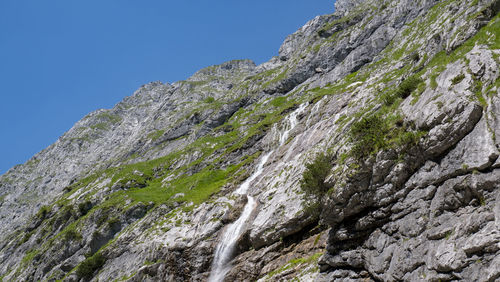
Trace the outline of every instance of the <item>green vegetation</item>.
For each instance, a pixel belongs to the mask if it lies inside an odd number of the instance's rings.
[[[461,73],[461,74],[458,75],[451,80],[453,86],[454,85],[455,85],[461,82],[465,77],[465,75]]]
[[[474,82],[471,89],[473,92],[478,101],[484,109],[486,109],[488,105],[486,100],[484,96],[483,95],[482,88],[483,90],[483,83],[479,80],[474,80]]]
[[[332,29],[337,25],[345,24],[349,25],[350,23],[358,18],[361,18],[362,14],[362,9],[364,9],[360,7],[361,9],[357,9],[348,14],[348,15],[336,20],[326,23],[318,32],[318,36],[322,36],[326,33]]]
[[[390,148],[399,147],[413,146],[417,144],[421,137],[425,136],[428,132],[414,130],[411,125],[405,125],[399,114],[387,114],[388,108],[383,108],[378,112],[366,115],[359,120],[353,123],[349,133],[349,141],[353,144],[349,155],[355,159],[361,161],[381,150]]]
[[[294,99],[293,93],[288,96],[270,99],[268,103],[257,103],[247,108],[242,108],[225,124],[213,131],[218,134],[208,135],[197,140],[180,151],[155,160],[105,169],[85,178],[65,188],[67,193],[57,204],[64,207],[59,212],[58,217],[71,217],[74,207],[69,206],[71,194],[81,189],[86,191],[82,194],[86,201],[78,205],[79,217],[72,222],[68,219],[62,232],[46,240],[42,248],[29,252],[23,259],[24,264],[30,262],[38,253],[43,254],[59,238],[71,240],[80,238],[78,231],[87,218],[99,211],[103,215],[98,218],[98,225],[106,224],[111,225],[118,223],[116,214],[125,211],[139,202],[159,204],[178,202],[195,204],[184,206],[184,212],[207,200],[225,184],[232,181],[237,182],[245,173],[244,166],[250,164],[259,154],[229,162],[227,157],[236,151],[244,149],[257,137],[264,134],[288,112],[302,102],[308,101],[315,102],[324,96],[347,92],[354,93],[356,88],[371,77],[370,69],[378,68],[384,64],[391,64],[396,57],[407,58],[417,62],[418,57],[411,55],[418,46],[407,44],[403,46],[390,45],[378,61],[358,71],[331,85],[309,90],[300,98]],[[403,123],[403,119],[398,113],[397,109],[401,100],[421,89],[424,84],[420,77],[427,74],[433,88],[437,87],[436,79],[448,64],[462,58],[474,45],[483,44],[495,49],[500,47],[498,32],[500,28],[499,15],[469,41],[449,54],[443,51],[435,56],[427,66],[423,67],[417,74],[406,79],[395,90],[383,91],[393,87],[390,83],[415,70],[416,67],[411,64],[390,72],[382,79],[387,87],[381,91],[384,107],[374,112],[366,108],[361,116],[341,116],[336,123],[342,125],[356,118],[349,134],[349,140],[352,144],[352,149],[344,159],[351,156],[360,161],[385,149],[415,145],[426,132],[416,131],[413,125]],[[302,189],[312,195],[323,195],[328,189],[325,180],[332,167],[332,158],[326,154],[319,154],[311,163],[307,164],[301,183]],[[122,185],[126,188],[108,195],[102,201],[89,208],[84,206],[96,192],[93,187],[97,181],[111,177],[111,185],[116,184]],[[105,259],[98,253],[83,262],[77,269],[79,277],[90,277],[105,263]],[[251,80],[259,80],[265,86],[285,78],[288,70],[279,68],[254,76]],[[429,12],[426,19],[408,28],[408,34],[427,30],[421,26],[432,24],[439,18],[439,8],[444,6],[439,3],[433,11]],[[121,118],[106,112],[98,115],[101,123],[95,125],[95,129],[103,129],[112,124],[120,122]],[[482,85],[478,82],[473,90],[481,104],[485,104],[486,100],[482,95]],[[211,96],[204,100],[203,109],[217,107],[219,102]],[[300,258],[292,261],[280,269],[283,271],[304,263],[308,260]],[[36,215],[44,220],[53,208],[44,205]],[[165,133],[162,129],[149,134],[148,138],[154,141]],[[328,29],[349,19],[343,19],[329,24]],[[451,83],[458,83],[464,78],[456,77]],[[370,80],[371,85],[380,84],[380,80]],[[318,44],[309,48],[318,49],[322,46]],[[183,211],[182,206],[175,211]],[[425,54],[422,63],[427,61]],[[31,235],[26,234],[27,241]],[[173,195],[181,195],[174,199]]]
[[[371,154],[385,147],[385,136],[388,131],[388,125],[383,119],[380,114],[372,114],[363,118],[353,124],[350,130],[350,141],[354,144],[351,150],[351,154],[357,159],[360,160],[365,158]]]
[[[271,272],[265,277],[270,278],[271,278],[276,275],[285,271],[296,267],[300,265],[309,264],[319,261],[317,260],[324,254],[320,252],[309,257],[303,258],[299,258],[293,259],[287,262],[286,264],[279,268]]]
[[[119,218],[115,216],[116,217],[113,217],[107,221],[107,226],[112,229],[113,228],[121,223]]]
[[[93,277],[94,273],[104,265],[106,261],[105,257],[104,257],[98,252],[92,256],[85,259],[78,267],[76,271],[76,274],[81,278],[89,279]]]
[[[485,45],[491,49],[500,49],[500,37],[498,34],[498,30],[500,30],[500,15],[496,15],[491,21],[470,39],[468,40],[454,51],[448,54],[446,51],[442,51],[435,55],[429,63],[427,69],[433,70],[430,74],[431,82],[431,87],[435,89],[437,86],[436,78],[446,67],[449,64],[464,58],[466,54],[472,50],[476,45]],[[419,73],[423,74],[427,70],[423,70]]]
[[[106,123],[96,123],[98,124],[91,125],[90,128],[93,129],[101,130],[105,130],[109,129],[109,125]]]
[[[303,174],[301,180],[300,185],[302,189],[306,194],[315,196],[320,197],[326,193],[330,187],[325,183],[326,178],[329,174],[333,166],[333,158],[331,155],[323,153],[319,153],[311,163],[306,164],[306,169]]]
[[[215,100],[215,98],[210,96],[210,97],[205,98],[203,101],[205,103],[213,103]]]
[[[88,200],[78,204],[78,210],[81,216],[85,215],[92,207],[92,205],[91,201]]]
[[[418,52],[415,52],[410,55],[410,60],[414,62],[418,62],[420,60],[420,56]]]
[[[237,176],[236,172],[240,169],[242,165],[250,162],[254,158],[250,158],[237,165],[232,165],[225,169],[216,169],[211,166],[205,168],[201,171],[192,175],[182,175],[169,182],[163,187],[161,180],[154,180],[149,183],[148,187],[141,189],[132,189],[126,194],[136,201],[160,203],[170,202],[172,197],[177,194],[183,194],[183,196],[175,199],[176,202],[191,202],[197,205],[207,200],[212,195],[217,192],[225,184],[233,180],[233,177]]]
[[[100,113],[95,117],[99,122],[90,126],[91,129],[98,130],[106,130],[110,128],[110,126],[121,122],[122,118],[117,115],[112,114],[108,112],[103,112],[101,113]]]
[[[26,265],[34,259],[34,258],[40,253],[36,250],[33,249],[26,253],[26,254],[21,261],[21,265]]]
[[[165,132],[165,130],[158,130],[153,132],[149,134],[148,134],[147,138],[153,140],[151,141],[155,141],[159,139]]]
[[[82,238],[81,234],[79,233],[75,230],[69,230],[65,233],[64,237],[65,241],[70,241],[81,240]]]
[[[51,212],[51,207],[49,206],[43,205],[45,206],[42,206],[38,212],[37,211],[36,217],[40,219],[46,219],[44,218],[48,215],[47,214]]]
[[[99,119],[104,120],[113,124],[114,124],[118,123],[122,121],[122,118],[117,115],[114,115],[108,112],[103,112],[97,115],[98,120]]]
[[[262,87],[265,88],[266,88],[272,84],[276,83],[286,78],[287,72],[288,74],[288,69],[284,69],[286,70],[281,71],[278,75],[262,84]]]
[[[116,216],[141,202],[146,203],[163,204],[186,203],[178,210],[188,212],[202,202],[206,201],[224,185],[229,182],[237,182],[241,180],[246,172],[243,167],[253,162],[260,152],[250,156],[245,156],[238,160],[232,160],[233,164],[222,166],[228,162],[224,159],[233,151],[238,150],[257,134],[264,134],[275,123],[282,119],[292,108],[296,107],[296,100],[285,97],[279,97],[267,103],[255,104],[251,109],[240,109],[230,121],[220,127],[233,129],[227,132],[218,129],[214,131],[224,133],[216,136],[208,135],[197,140],[182,150],[154,160],[105,169],[72,184],[64,189],[67,193],[54,205],[60,205],[57,218],[63,218],[66,226],[55,237],[48,231],[43,244],[37,251],[44,253],[50,249],[57,240],[69,241],[79,239],[78,229],[87,223],[89,217],[96,216],[96,225],[101,226],[105,223],[111,226],[118,222]],[[94,185],[104,179],[112,179],[109,185],[124,188],[106,196],[103,201],[92,205],[91,199],[96,192]],[[91,275],[99,267],[101,259],[97,257],[91,257],[77,268],[81,276]],[[82,189],[86,190],[84,200],[74,206],[70,196]],[[172,169],[176,164],[193,154],[198,154],[199,157],[179,167]],[[51,207],[44,207],[40,213],[44,215],[51,211]],[[110,240],[102,249],[111,244]],[[163,181],[167,177],[172,180]],[[76,219],[69,223],[71,218]]]
[[[384,104],[388,106],[392,105],[398,98],[404,99],[408,97],[412,92],[416,90],[423,81],[420,77],[415,76],[411,76],[402,82],[394,91],[390,91],[385,93],[381,95],[381,99]]]
[[[402,82],[399,86],[395,92],[397,97],[403,98],[403,99],[409,96],[412,92],[418,88],[419,84],[423,82],[421,78],[416,76],[411,76]]]
[[[271,100],[270,104],[274,107],[280,107],[284,105],[288,100],[288,97],[282,96],[281,97],[273,98],[275,99]]]

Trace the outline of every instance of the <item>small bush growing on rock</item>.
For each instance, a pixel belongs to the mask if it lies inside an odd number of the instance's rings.
[[[216,100],[215,99],[214,97],[208,97],[204,99],[204,102],[207,103],[212,103]]]
[[[417,89],[419,84],[422,83],[422,79],[419,77],[415,76],[411,76],[403,81],[399,86],[395,93],[397,97],[405,98],[409,96],[413,91]]]
[[[461,82],[465,77],[465,75],[461,73],[461,74],[458,75],[451,80],[453,86],[454,85],[455,85]]]
[[[99,269],[105,264],[106,260],[100,253],[97,253],[85,259],[78,267],[76,271],[76,273],[79,277],[87,279],[92,278],[95,271]]]
[[[397,97],[395,96],[393,92],[384,92],[380,97],[381,101],[385,104],[384,105],[388,106],[392,105],[395,101]]]
[[[51,210],[51,207],[49,206],[42,206],[38,212],[37,211],[36,217],[40,219],[44,219]]]
[[[64,239],[67,241],[81,240],[82,238],[82,237],[77,231],[73,230],[68,230],[64,235]]]
[[[398,88],[393,91],[390,91],[383,94],[380,97],[382,101],[386,106],[390,106],[391,105],[399,98],[405,99],[407,97],[414,91],[418,88],[419,84],[420,84],[424,81],[419,77],[415,76],[411,76],[402,82],[398,87]]]
[[[349,134],[349,140],[352,144],[351,150],[348,156],[352,157],[358,161],[364,160],[371,155],[375,154],[381,150],[391,148],[401,150],[405,150],[409,147],[418,146],[420,139],[426,135],[426,131],[417,130],[414,124],[410,123],[405,123],[403,118],[398,114],[383,115],[379,112],[365,116],[358,121],[352,124]]]
[[[351,151],[353,157],[358,160],[363,159],[382,148],[385,146],[385,136],[388,130],[386,123],[382,117],[378,114],[371,114],[373,115],[366,116],[352,125],[350,132],[350,140],[353,144]]]
[[[107,223],[108,227],[112,230],[119,230],[120,228],[121,223],[118,217],[113,217],[107,221]]]
[[[418,52],[415,52],[410,55],[410,59],[415,62],[418,62],[420,60],[420,56]]]
[[[330,187],[325,183],[326,178],[330,172],[333,166],[332,161],[333,159],[331,155],[324,153],[319,153],[311,163],[306,164],[306,170],[304,171],[302,179],[300,183],[301,187],[307,194],[311,195],[320,196],[327,192]]]
[[[78,209],[80,213],[82,216],[86,214],[92,207],[92,203],[88,200],[84,202],[78,204]]]
[[[75,218],[79,217],[76,215],[75,214],[74,206],[72,205],[68,205],[62,207],[59,213],[60,213],[60,218],[64,220],[65,221],[67,221],[75,215]]]

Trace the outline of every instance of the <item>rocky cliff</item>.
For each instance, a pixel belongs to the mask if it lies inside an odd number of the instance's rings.
[[[337,0],[335,14],[316,17],[285,40],[276,58],[257,66],[249,60],[232,61],[200,70],[187,80],[169,84],[156,82],[145,85],[110,110],[100,110],[87,115],[53,144],[22,165],[16,166],[0,177],[0,281],[205,281],[214,277],[219,250],[231,241],[222,277],[227,281],[436,281],[496,281],[500,279],[500,143],[496,136],[500,133],[500,0],[457,1],[453,0]]]

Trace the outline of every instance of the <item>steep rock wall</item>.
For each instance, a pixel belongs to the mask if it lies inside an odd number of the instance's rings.
[[[25,164],[14,168],[0,178],[1,191],[0,224],[4,229],[0,246],[0,275],[5,280],[62,280],[201,281],[208,279],[215,249],[228,225],[237,219],[246,201],[232,192],[251,174],[262,156],[272,151],[260,174],[251,184],[248,191],[258,202],[238,243],[227,281],[269,280],[364,281],[494,281],[500,277],[500,217],[498,119],[499,95],[500,1],[410,1],[336,1],[337,13],[315,18],[285,40],[278,56],[257,67],[251,61],[234,61],[202,70],[186,81],[169,84],[153,83],[146,85],[112,109],[97,111],[84,118],[54,144]],[[312,196],[300,188],[304,171],[325,151],[331,158],[331,169],[323,183],[329,190]],[[288,118],[292,112],[299,118],[292,130]]]

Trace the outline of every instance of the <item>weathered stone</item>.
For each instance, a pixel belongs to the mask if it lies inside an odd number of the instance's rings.
[[[500,182],[499,137],[500,101],[498,51],[492,49],[495,32],[488,31],[473,39],[481,27],[491,28],[500,5],[498,0],[485,0],[472,2],[423,0],[413,1],[337,0],[335,14],[315,17],[283,42],[278,56],[258,66],[248,60],[232,61],[198,71],[189,79],[171,84],[149,83],[111,109],[92,112],[52,145],[23,165],[14,167],[0,179],[0,278],[10,281],[63,280],[78,281],[75,269],[91,255],[102,255],[106,262],[92,273],[95,281],[127,279],[131,281],[206,281],[211,273],[215,251],[246,205],[246,196],[233,193],[249,175],[255,175],[245,192],[257,200],[248,219],[236,235],[236,245],[225,281],[441,281],[494,281],[500,279]],[[350,128],[362,118],[375,113],[383,122],[383,142],[364,157],[352,158],[355,145]],[[329,191],[311,195],[302,192],[302,176],[317,154],[327,151],[332,155],[333,167],[325,178]],[[424,79],[411,93],[401,93],[410,75]],[[254,166],[268,156],[257,176]],[[384,99],[397,93],[403,100]],[[458,48],[470,38],[468,48]]]

